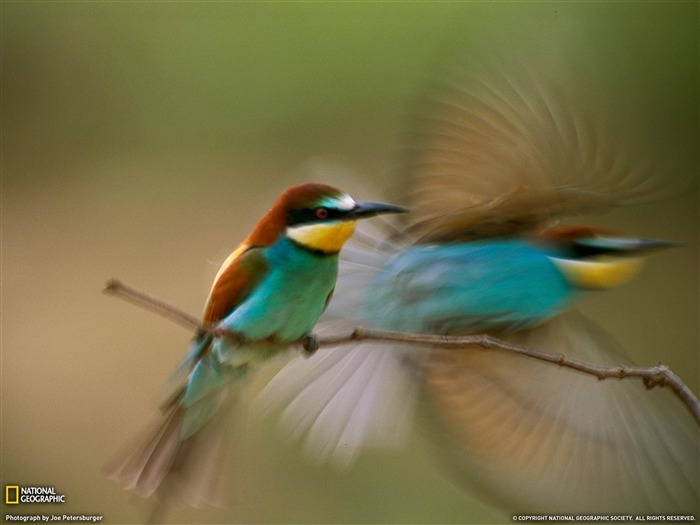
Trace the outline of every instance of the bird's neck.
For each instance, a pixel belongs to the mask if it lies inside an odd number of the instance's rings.
[[[284,212],[280,207],[276,206],[267,211],[263,217],[258,222],[243,244],[250,246],[270,246],[284,233],[286,225]]]

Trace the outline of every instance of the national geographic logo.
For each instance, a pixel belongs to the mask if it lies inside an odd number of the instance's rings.
[[[65,503],[66,499],[64,494],[58,494],[54,487],[38,486],[5,485],[5,505],[13,505],[23,503]]]

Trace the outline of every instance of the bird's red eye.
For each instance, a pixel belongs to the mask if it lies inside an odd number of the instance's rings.
[[[328,210],[325,208],[320,207],[322,208],[318,208],[315,210],[315,214],[318,219],[324,219],[328,217]]]

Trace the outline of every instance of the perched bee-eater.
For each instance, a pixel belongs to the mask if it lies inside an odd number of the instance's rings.
[[[599,227],[561,225],[561,217],[634,202],[654,191],[653,163],[637,164],[651,149],[624,150],[607,119],[588,112],[597,104],[554,86],[533,67],[515,67],[511,78],[502,73],[452,79],[429,106],[416,132],[409,171],[411,215],[389,233],[364,231],[363,242],[347,246],[339,280],[338,297],[325,316],[334,329],[359,325],[370,328],[454,336],[485,333],[507,340],[603,366],[629,365],[612,338],[571,308],[585,295],[619,286],[637,274],[644,254],[670,243],[620,236]],[[473,348],[463,349],[420,348],[385,341],[341,348],[286,365],[262,393],[261,406],[282,408],[281,422],[293,437],[303,438],[313,456],[349,465],[364,446],[398,445],[409,428],[418,399],[442,452],[449,456],[449,467],[471,491],[511,513],[561,514],[643,512],[692,514],[698,511],[700,444],[698,428],[678,399],[662,388],[646,392],[640,382],[602,380],[519,356]]]
[[[204,310],[203,326],[224,330],[234,337],[218,337],[207,331],[198,335],[179,370],[185,377],[184,384],[167,403],[164,421],[149,438],[130,450],[128,458],[111,469],[111,476],[123,485],[143,496],[157,495],[184,500],[195,505],[212,502],[217,498],[218,475],[216,450],[227,445],[220,440],[223,414],[230,410],[231,390],[256,362],[264,360],[308,336],[330,300],[336,283],[339,251],[353,233],[358,220],[380,214],[404,212],[404,208],[387,204],[354,201],[347,193],[328,185],[309,183],[290,188],[282,194],[239,247],[224,262],[215,279]]]

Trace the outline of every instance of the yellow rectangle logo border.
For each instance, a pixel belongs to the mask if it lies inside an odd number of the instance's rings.
[[[11,486],[13,485],[6,485],[5,490],[5,503],[6,505],[17,504],[19,503],[19,492],[20,494],[19,486],[17,485]],[[15,490],[15,498],[12,502],[10,499],[10,492],[11,488]]]

